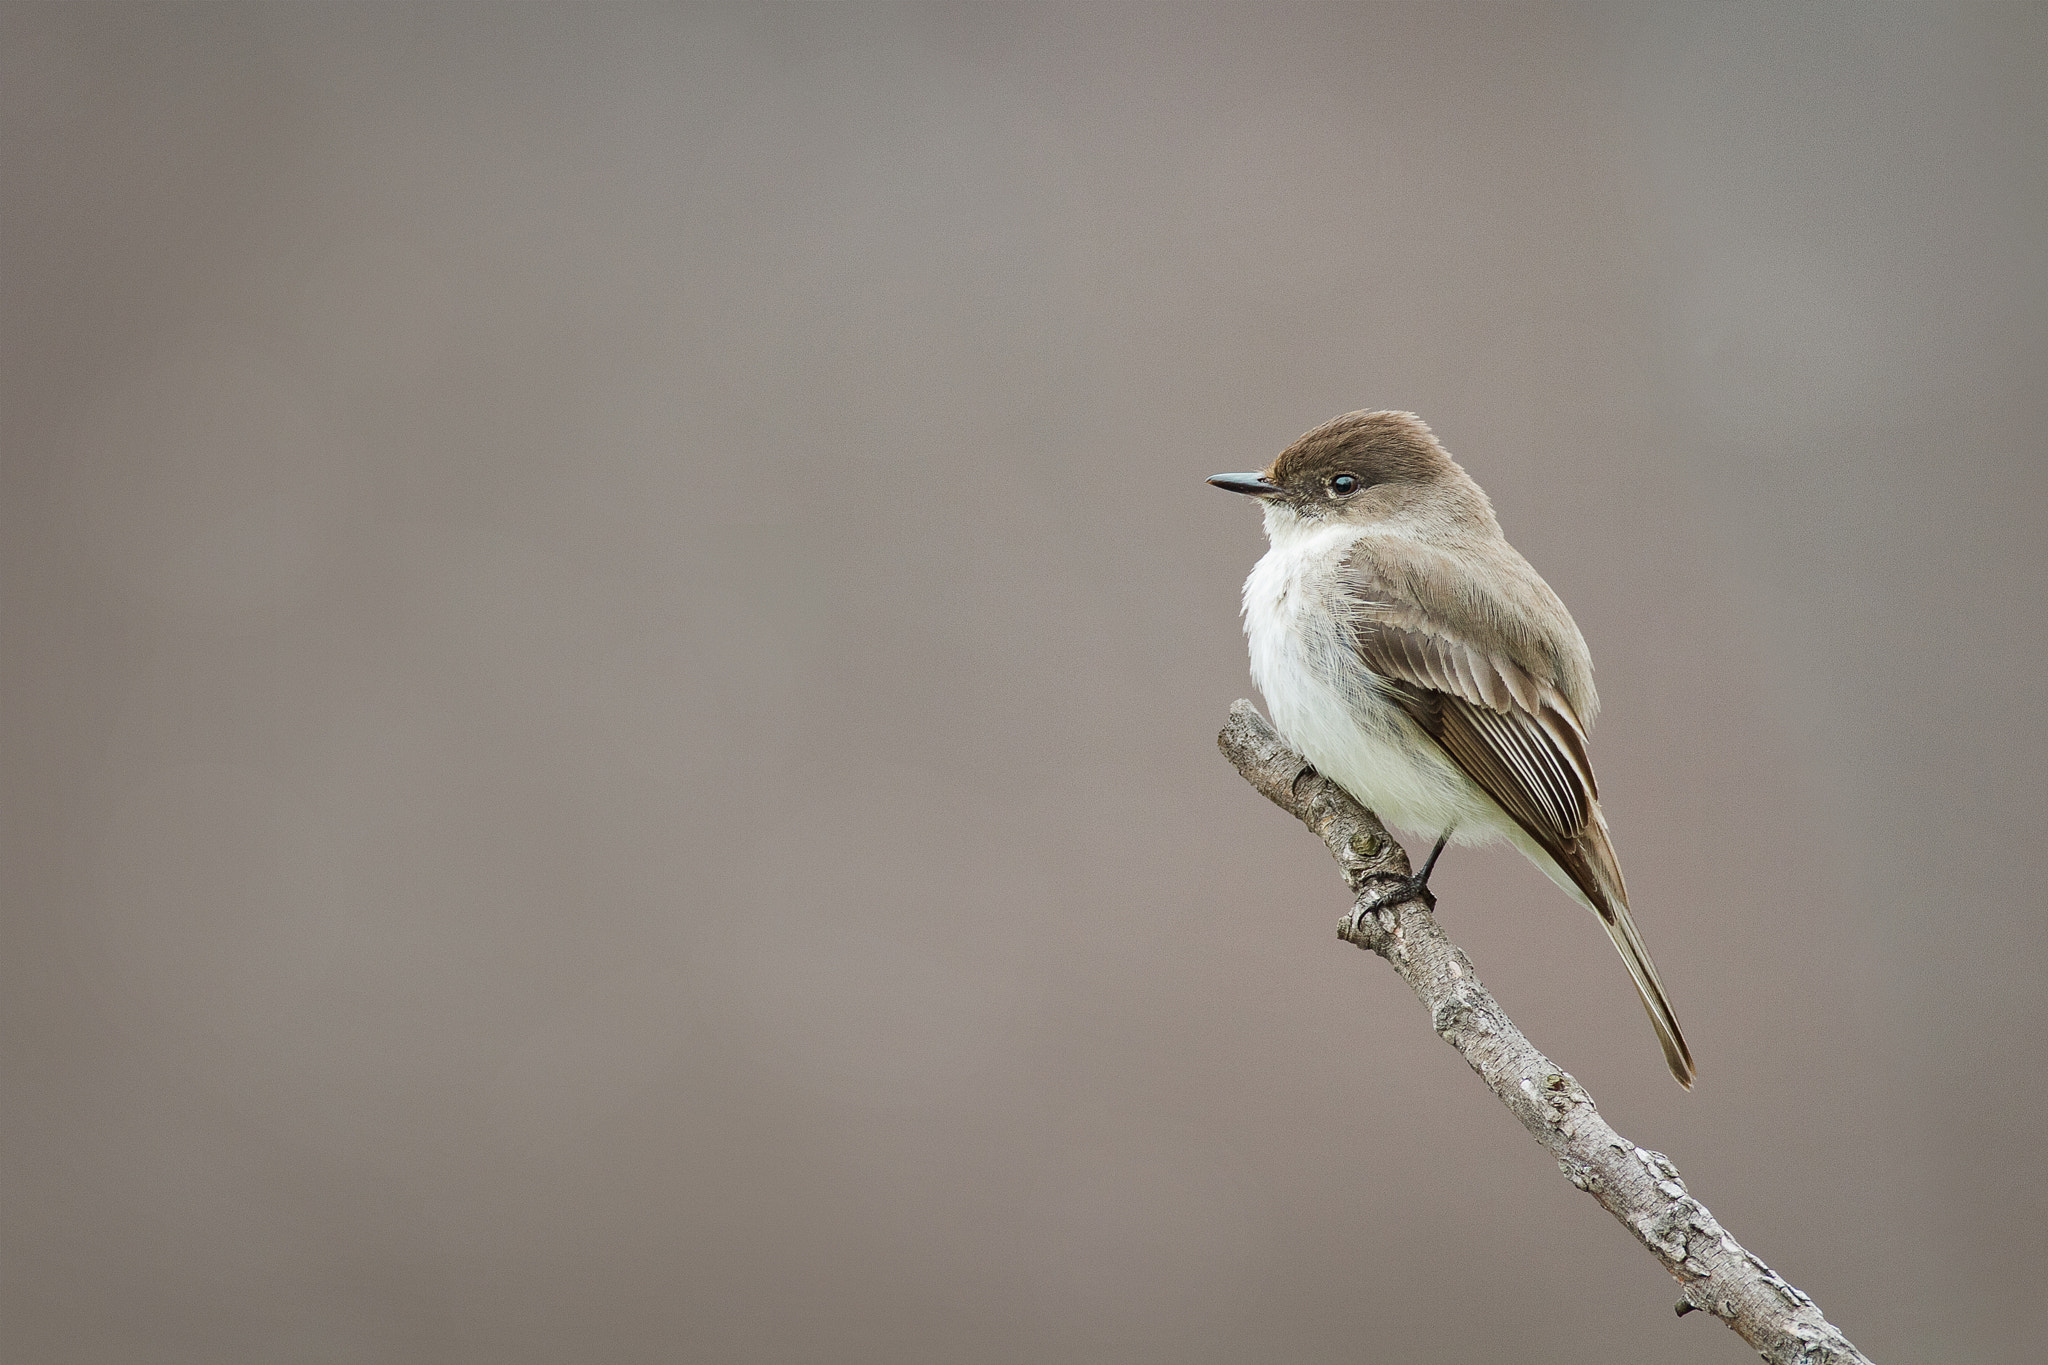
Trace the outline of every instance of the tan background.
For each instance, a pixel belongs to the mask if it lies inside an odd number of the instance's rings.
[[[1411,406],[1432,420],[1583,625],[1608,707],[1594,750],[1637,904],[1702,1062],[1697,1093],[1676,1090],[1599,929],[1511,852],[1453,854],[1439,875],[1445,918],[1510,1009],[1636,1139],[1671,1152],[1712,1208],[1882,1360],[2019,1361],[2046,1343],[2044,677],[2048,653],[2044,156],[2048,12],[2035,8],[1413,7],[8,8],[5,14],[5,1354],[22,1362],[1726,1362],[1747,1354],[1717,1323],[1673,1318],[1671,1283],[1501,1113],[1383,968],[1333,938],[1344,897],[1327,858],[1215,756],[1212,737],[1246,680],[1234,595],[1261,543],[1252,509],[1201,484],[1351,407]]]

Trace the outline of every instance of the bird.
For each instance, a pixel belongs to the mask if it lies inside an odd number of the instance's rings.
[[[1373,409],[1341,415],[1299,437],[1263,471],[1212,476],[1210,484],[1260,501],[1269,547],[1245,581],[1242,608],[1252,673],[1279,733],[1316,768],[1386,822],[1437,841],[1421,869],[1375,901],[1434,900],[1427,883],[1445,846],[1508,842],[1598,917],[1626,965],[1674,1078],[1690,1091],[1697,1069],[1664,987],[1635,923],[1589,757],[1587,737],[1599,709],[1589,648],[1563,602],[1504,535],[1490,500],[1417,414]]]

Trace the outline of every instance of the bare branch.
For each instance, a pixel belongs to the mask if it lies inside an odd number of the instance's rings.
[[[1406,853],[1375,817],[1286,744],[1248,701],[1235,703],[1218,745],[1249,783],[1320,836],[1336,857],[1357,900],[1339,936],[1386,959],[1429,1011],[1433,1024],[1556,1162],[1573,1185],[1595,1197],[1682,1286],[1681,1314],[1698,1308],[1718,1316],[1773,1365],[1870,1365],[1807,1297],[1734,1240],[1686,1187],[1668,1158],[1623,1139],[1599,1114],[1586,1090],[1533,1046],[1480,982],[1468,956],[1448,940],[1428,907],[1420,899],[1365,913],[1375,894],[1410,871]]]

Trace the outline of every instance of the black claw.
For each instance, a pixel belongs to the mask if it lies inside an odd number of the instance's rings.
[[[1358,912],[1361,916],[1413,900],[1422,900],[1431,910],[1435,907],[1436,899],[1422,873],[1403,878],[1382,875],[1367,879],[1372,882],[1385,884],[1388,888]]]

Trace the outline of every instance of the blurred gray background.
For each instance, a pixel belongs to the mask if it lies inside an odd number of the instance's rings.
[[[2048,471],[2043,450],[2048,11],[2038,7],[1257,6],[59,7],[4,10],[4,208],[5,1358],[27,1362],[1735,1362],[1749,1353],[1717,1322],[1673,1317],[1674,1285],[1497,1107],[1384,966],[1335,940],[1343,887],[1317,842],[1240,782],[1212,742],[1246,675],[1235,598],[1263,543],[1252,507],[1204,486],[1345,409],[1412,407],[1468,466],[1592,642],[1607,710],[1594,749],[1636,904],[1702,1063],[1697,1092],[1678,1092],[1600,929],[1511,851],[1452,854],[1438,877],[1444,918],[1509,1009],[1635,1140],[1670,1152],[1712,1209],[1881,1361],[2031,1359],[2048,1343],[2044,1043]]]

